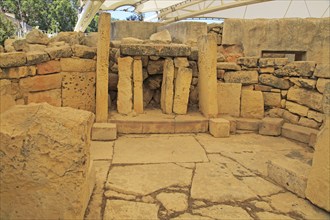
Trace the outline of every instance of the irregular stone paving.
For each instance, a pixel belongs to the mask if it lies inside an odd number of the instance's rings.
[[[269,160],[288,157],[307,163],[311,163],[312,153],[308,147],[283,138],[262,136],[255,134],[241,134],[219,139],[206,134],[164,135],[130,135],[122,136],[113,142],[92,142],[91,152],[96,170],[96,186],[85,215],[85,219],[144,220],[158,219],[163,220],[171,219],[176,220],[205,220],[228,219],[239,220],[258,219],[280,220],[301,219],[330,219],[330,214],[316,207],[307,200],[300,198],[274,183],[267,176],[267,165]]]

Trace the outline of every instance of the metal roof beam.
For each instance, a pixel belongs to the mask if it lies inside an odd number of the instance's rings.
[[[164,17],[168,14],[175,11],[191,6],[199,3],[204,1],[206,0],[188,0],[184,1],[174,5],[168,7],[160,10],[158,16],[160,19]]]
[[[80,15],[79,16],[78,20],[74,29],[74,31],[79,31],[84,32],[96,14],[99,10],[101,6],[104,2],[106,0],[88,0],[84,6],[82,11]]]

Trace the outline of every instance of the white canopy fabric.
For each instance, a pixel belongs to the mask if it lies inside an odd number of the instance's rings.
[[[144,18],[147,21],[156,21],[168,23],[190,18],[215,18],[219,19],[232,18],[243,18],[247,19],[260,18],[286,18],[295,17],[304,18],[313,17],[317,18],[326,17],[330,17],[330,0],[84,0],[82,13],[80,15],[75,30],[78,31],[84,31],[92,19],[99,10],[107,11],[108,10],[115,10],[122,6],[131,5],[134,11],[138,13],[155,12],[153,16]]]

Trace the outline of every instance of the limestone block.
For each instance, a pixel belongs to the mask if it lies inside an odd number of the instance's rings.
[[[265,117],[262,121],[259,126],[259,134],[264,135],[275,136],[279,136],[281,133],[282,126],[284,122],[284,120],[280,118],[275,118]]]
[[[291,87],[288,91],[287,98],[288,100],[293,101],[306,106],[310,108],[318,111],[322,111],[322,94],[321,94],[317,92],[301,88],[293,87]]]
[[[260,58],[259,61],[259,66],[262,67],[273,67],[275,64],[275,59],[273,58]]]
[[[285,66],[287,64],[288,64],[289,61],[288,58],[275,58],[274,61],[275,67],[278,68]]]
[[[261,83],[265,85],[271,86],[275,88],[284,89],[289,89],[290,87],[290,81],[286,79],[280,78],[277,77],[270,74],[261,74],[259,77],[260,84]]]
[[[246,90],[242,90],[241,103],[241,117],[250,118],[263,118],[264,116],[264,102],[263,95],[261,91],[254,91]]]
[[[238,83],[218,83],[217,91],[218,103],[218,113],[221,114],[227,114],[232,116],[239,117],[240,113],[240,108],[241,92],[242,84]]]
[[[23,66],[21,67],[15,67],[3,69],[2,73],[0,73],[0,79],[3,78],[16,79],[29,76],[33,76],[36,75],[36,70],[35,66]]]
[[[65,72],[95,72],[96,70],[96,62],[95,60],[87,59],[68,58],[62,58],[60,61],[62,71]]]
[[[142,113],[144,112],[143,107],[143,82],[142,65],[142,61],[140,60],[134,60],[133,67],[133,87],[134,85],[133,92],[133,108],[136,113]]]
[[[29,93],[27,98],[27,102],[28,104],[33,103],[41,103],[46,102],[52,106],[61,107],[61,102],[62,104],[61,97],[61,89],[53,89],[55,90],[51,90],[39,92]]]
[[[90,59],[94,58],[96,54],[96,48],[93,48],[83,45],[76,44],[72,46],[73,55],[77,57],[83,58]]]
[[[120,49],[122,55],[137,56],[145,55],[147,56],[151,56],[156,55],[154,56],[169,57],[185,57],[190,55],[191,53],[191,49],[189,46],[181,44],[121,44]]]
[[[236,121],[236,129],[239,130],[256,131],[258,132],[261,121],[260,119],[243,118],[237,118]]]
[[[51,59],[61,58],[70,57],[72,56],[72,52],[71,47],[67,45],[62,45],[64,46],[61,46],[49,47],[44,50],[47,52]]]
[[[305,106],[289,101],[286,101],[286,109],[293,113],[297,114],[301,116],[307,116],[309,108]]]
[[[282,76],[295,76],[310,77],[312,76],[315,69],[316,63],[313,61],[295,61],[285,65],[283,68],[278,69],[275,71],[275,75]]]
[[[329,69],[329,63],[327,62],[322,64],[320,63],[318,63],[314,72],[314,76],[316,77],[325,78],[329,79],[330,77],[330,72],[328,71]]]
[[[258,62],[259,58],[257,57],[241,57],[237,59],[237,63],[240,65],[241,65],[252,68],[255,67],[259,66],[258,65]]]
[[[189,67],[189,63],[187,58],[185,57],[175,57],[174,59],[174,63],[175,67],[179,68],[182,67]]]
[[[148,64],[147,68],[148,72],[150,75],[159,74],[163,73],[164,61],[165,60],[161,60],[153,61],[152,60],[148,62]]]
[[[104,141],[115,140],[117,137],[117,131],[116,124],[112,123],[94,123],[93,127],[92,128],[92,140],[97,141]]]
[[[263,92],[264,102],[265,106],[276,107],[281,107],[281,95],[280,93],[268,92]]]
[[[12,52],[8,53],[0,53],[0,67],[3,68],[14,67],[18,66],[22,66],[26,64],[26,54],[22,52]]]
[[[299,116],[291,113],[292,112],[290,112],[286,110],[284,110],[282,114],[283,119],[284,119],[289,122],[295,124],[297,124],[299,120]]]
[[[198,74],[199,102],[199,108],[203,115],[207,117],[214,117],[218,114],[217,93],[217,73],[216,69],[217,55],[217,45],[216,38],[210,34],[205,36],[201,36],[198,40],[198,49],[199,47],[198,55],[199,59],[198,60],[199,76]]]
[[[324,114],[329,116],[330,114],[330,83],[327,83],[325,86],[325,88],[322,100],[322,106]]]
[[[304,127],[308,127],[317,129],[319,128],[321,124],[317,122],[312,119],[304,118],[306,117],[301,117],[298,122],[298,124],[304,126]]]
[[[310,165],[304,163],[298,160],[288,158],[287,156],[283,158],[277,159],[269,161],[268,166],[268,174],[269,178],[276,182],[278,184],[296,194],[300,197],[305,198],[305,191],[307,183],[307,179],[310,169]]]
[[[163,113],[167,114],[171,114],[173,109],[174,86],[174,64],[172,59],[168,58],[166,58],[164,64],[164,68],[162,85],[161,92],[161,108]]]
[[[257,84],[255,85],[254,86],[254,90],[259,91],[266,92],[270,92],[272,89],[272,87],[258,84]]]
[[[236,72],[226,72],[224,76],[224,79],[226,83],[241,83],[244,85],[254,84],[258,83],[258,72],[256,71],[238,71]]]
[[[330,212],[330,202],[329,198],[330,192],[330,159],[329,161],[330,149],[329,147],[330,143],[330,139],[329,135],[330,131],[330,118],[328,115],[326,119],[325,125],[318,135],[316,140],[315,149],[312,166],[308,177],[307,186],[305,193],[307,198],[313,203],[318,206]]]
[[[0,219],[83,219],[85,211],[93,189],[93,182],[95,177],[91,176],[91,161],[89,157],[90,133],[94,117],[91,112],[77,110],[70,108],[59,108],[44,104],[18,105],[1,115],[0,134],[0,147],[3,154],[1,160],[1,182]]]
[[[44,63],[37,64],[37,74],[45,74],[56,73],[61,72],[61,68],[60,61],[54,60],[49,61]]]
[[[49,39],[47,35],[47,34],[42,33],[41,31],[37,29],[33,29],[33,30],[29,32],[26,36],[26,39],[27,43],[36,44],[40,44],[47,45],[49,43]]]
[[[14,52],[16,51],[13,45],[13,44],[15,41],[15,39],[13,39],[9,38],[5,40],[4,43],[4,52],[2,53],[7,52],[7,53],[10,52]]]
[[[307,143],[307,145],[310,141],[310,138],[312,134],[317,134],[319,131],[315,129],[305,127],[288,123],[284,123],[284,124],[282,127],[282,136],[295,140],[300,142]]]
[[[234,117],[227,115],[221,115],[221,118],[223,118],[229,121],[230,123],[230,134],[234,134],[236,133],[237,123],[236,119]]]
[[[60,74],[53,74],[49,75],[43,75],[25,78],[21,79],[19,83],[20,88],[26,91],[30,91],[31,92],[35,91],[39,91],[55,89],[61,88],[62,80],[62,75]]]
[[[189,94],[192,77],[192,70],[188,68],[179,68],[175,82],[175,91],[173,105],[173,112],[177,114],[186,114],[187,112],[189,98]]]
[[[308,89],[315,89],[316,84],[316,80],[310,79],[298,78],[294,77],[290,77],[289,80],[293,83],[299,87],[302,87]]]
[[[271,73],[271,74],[275,72],[275,71],[274,67],[262,67],[264,68],[260,68],[259,71],[261,73]]]
[[[23,51],[27,52],[34,51],[43,51],[45,50],[47,46],[46,45],[34,44],[26,44],[23,50]]]
[[[169,211],[180,212],[187,210],[188,206],[188,196],[182,193],[161,193],[156,196],[157,200],[161,202],[164,207]]]
[[[95,112],[95,76],[95,72],[63,72],[62,74],[63,78],[62,83],[62,103],[63,107],[69,107]]]
[[[330,79],[318,78],[316,85],[317,90],[321,93],[324,93],[325,87],[326,84],[329,83],[330,83]]]
[[[153,41],[168,43],[170,43],[172,40],[171,36],[168,30],[164,29],[164,30],[158,32],[151,35],[149,39]]]
[[[34,51],[32,52],[28,52],[26,53],[27,59],[27,64],[30,65],[36,64],[44,62],[51,60],[50,59],[47,53],[46,52],[38,51]]]
[[[133,62],[133,58],[129,57],[125,57],[121,58],[118,58],[118,68],[119,72],[118,73],[119,77],[118,82],[118,90],[117,105],[117,109],[119,113],[123,114],[127,114],[131,112],[133,103],[132,102],[133,97],[132,90],[132,79],[133,71],[132,66]]]
[[[6,111],[16,104],[15,100],[13,96],[9,94],[6,94],[2,95],[1,93],[0,98],[0,114]]]
[[[313,119],[318,122],[323,122],[325,116],[324,115],[324,114],[311,110],[309,110],[307,114],[307,117],[311,119]]]
[[[143,44],[144,40],[138,39],[139,38],[130,37],[126,37],[121,39],[121,44]]]
[[[214,118],[209,120],[209,128],[210,134],[217,138],[229,137],[230,133],[230,123],[228,120],[221,118]]]
[[[217,69],[228,70],[240,71],[241,69],[241,67],[235,63],[233,62],[218,62],[217,65]]]

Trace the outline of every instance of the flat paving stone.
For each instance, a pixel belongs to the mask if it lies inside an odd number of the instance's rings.
[[[257,212],[256,215],[259,219],[266,220],[294,220],[294,219],[288,216],[283,215],[279,214],[277,214],[269,212]]]
[[[145,203],[128,201],[118,200],[107,200],[106,206],[104,211],[104,215],[103,219],[108,220],[143,220],[141,219],[150,220],[158,220],[158,205],[154,204]]]
[[[178,212],[182,212],[188,209],[188,197],[186,194],[180,193],[161,193],[156,196],[156,199],[161,202],[164,207],[169,211]]]
[[[261,197],[270,195],[278,193],[282,191],[284,191],[281,187],[277,186],[270,182],[260,177],[243,177],[242,180],[242,182],[248,186],[251,190],[259,196],[261,196]]]
[[[113,163],[116,164],[125,164],[148,163],[188,162],[208,162],[208,159],[202,146],[196,141],[194,137],[190,136],[172,136],[168,137],[164,136],[157,137],[153,136],[154,137],[137,138],[123,137],[118,139],[115,144],[114,150]]]
[[[172,186],[176,186],[185,187],[191,185],[192,170],[187,168],[182,167],[174,164],[151,164],[149,165],[138,165],[116,166],[112,167],[109,173],[107,181],[105,185],[106,189],[110,189],[118,192],[126,194],[139,195],[147,195],[158,190],[166,188]]]
[[[215,220],[212,218],[203,216],[196,214],[198,215],[194,215],[189,213],[185,213],[183,214],[178,216],[174,218],[171,218],[171,220]]]
[[[231,172],[227,168],[216,163],[201,163],[196,165],[195,176],[194,174],[193,181],[191,191],[191,196],[193,199],[206,200],[213,202],[223,202],[242,201],[255,198],[258,196],[253,192],[243,183],[233,176]]]
[[[240,207],[235,207],[227,205],[214,205],[216,206],[207,207],[193,210],[192,212],[195,214],[199,214],[203,216],[209,217],[217,219],[223,219],[230,220],[228,219],[237,220],[253,220],[253,219],[245,210]]]
[[[113,146],[114,142],[112,141],[91,141],[90,151],[91,157],[94,160],[111,160],[113,155]]]

